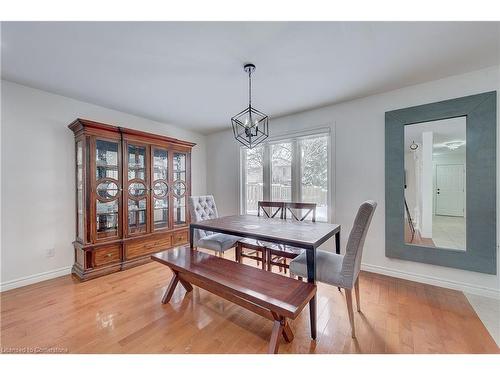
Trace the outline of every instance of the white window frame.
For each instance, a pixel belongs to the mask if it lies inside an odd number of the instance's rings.
[[[263,200],[271,200],[271,144],[289,141],[293,142],[292,147],[296,149],[292,152],[292,201],[299,202],[301,195],[301,185],[299,177],[301,168],[300,164],[301,160],[294,155],[298,155],[298,141],[302,138],[322,136],[327,136],[327,156],[328,154],[327,171],[328,187],[327,202],[328,208],[327,221],[331,223],[334,218],[334,199],[331,198],[335,196],[334,171],[334,166],[335,162],[332,150],[332,139],[334,136],[334,126],[328,126],[298,132],[286,133],[267,138],[269,139],[261,144],[264,148],[263,163]],[[239,176],[239,211],[242,215],[246,214],[246,193],[245,189],[246,183],[246,172],[245,168],[246,160],[246,147],[240,145],[239,162],[240,171]]]

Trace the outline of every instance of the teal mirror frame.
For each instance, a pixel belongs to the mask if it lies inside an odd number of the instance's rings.
[[[386,257],[394,258],[491,274],[497,274],[496,265],[496,152],[497,92],[493,91],[475,95],[386,112],[385,117],[385,198],[386,220],[385,234],[386,240]],[[452,118],[466,115],[466,251],[405,244],[404,237],[404,125]]]

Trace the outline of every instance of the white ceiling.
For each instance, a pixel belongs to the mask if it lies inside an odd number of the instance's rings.
[[[466,142],[466,116],[460,117],[431,121],[408,125],[404,126],[405,152],[410,152],[410,146],[413,141],[419,145],[422,145],[422,132],[433,132],[433,143],[434,155],[440,155],[444,153],[454,153],[456,154],[465,153],[465,145],[451,151],[444,143],[448,142],[461,141]]]
[[[230,117],[245,107],[247,100],[247,78],[242,69],[243,64],[250,61],[258,66],[253,78],[254,95],[253,104],[272,118],[278,116],[499,64],[500,23],[496,22],[274,22],[79,22],[2,22],[2,78],[103,106],[206,133],[230,127]]]

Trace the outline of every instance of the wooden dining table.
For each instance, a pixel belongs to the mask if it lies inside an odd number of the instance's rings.
[[[251,215],[233,215],[212,219],[190,224],[190,248],[194,249],[193,238],[194,240],[194,231],[197,229],[264,241],[278,243],[290,246],[302,248],[306,251],[307,271],[307,282],[316,284],[316,249],[333,236],[335,236],[336,252],[340,254],[340,225],[336,224],[319,222],[310,222],[291,220],[286,220],[255,216]],[[309,301],[310,313],[311,337],[316,340],[316,295]]]

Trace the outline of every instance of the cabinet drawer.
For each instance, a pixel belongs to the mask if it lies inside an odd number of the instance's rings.
[[[131,242],[126,245],[126,258],[130,259],[144,255],[145,255],[171,247],[172,242],[170,236],[169,235],[159,238],[154,239],[140,240]]]
[[[120,262],[120,245],[113,245],[111,246],[101,247],[94,251],[94,267],[97,267],[111,263]]]
[[[188,241],[188,230],[183,230],[185,231],[178,231],[173,233],[172,236],[172,242],[173,246],[174,246],[187,243]]]

